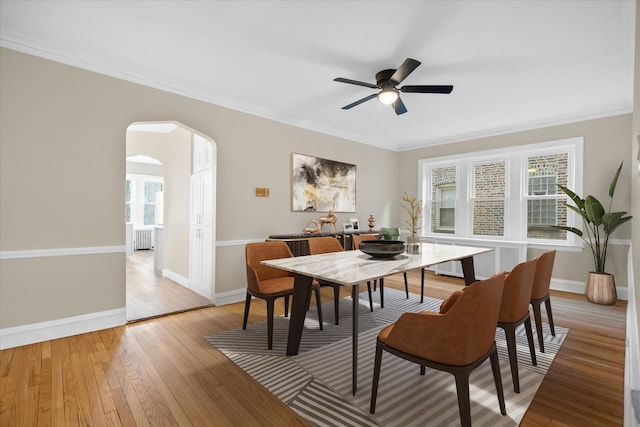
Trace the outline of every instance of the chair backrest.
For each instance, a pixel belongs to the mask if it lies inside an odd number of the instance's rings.
[[[455,292],[449,302],[445,302],[442,315],[431,312],[417,313],[404,313],[389,334],[385,343],[401,351],[448,365],[465,366],[477,360],[489,351],[495,340],[496,329],[504,285],[505,273],[500,273],[485,280],[476,282],[465,288],[463,292]]]
[[[546,252],[537,257],[537,264],[531,297],[531,299],[541,299],[546,297],[549,293],[549,289],[552,273],[556,253],[556,249],[551,251]]]
[[[325,237],[309,238],[308,240],[309,252],[311,255],[343,251],[344,249],[338,240],[334,237]]]
[[[269,241],[265,242],[248,243],[245,247],[245,252],[247,272],[247,282],[249,289],[255,292],[261,293],[260,281],[268,280],[283,277],[289,277],[294,275],[284,270],[263,265],[259,262],[266,260],[293,257],[291,250],[285,242],[281,241]]]
[[[452,316],[452,324],[457,326],[454,331],[450,329],[449,333],[453,340],[451,349],[459,353],[452,356],[450,363],[463,365],[473,362],[487,352],[495,340],[496,329],[505,280],[505,273],[500,273],[485,280],[476,282],[469,286],[459,296],[456,302],[447,312],[444,316]]]
[[[359,249],[360,243],[360,242],[368,240],[376,240],[378,236],[374,234],[363,234],[361,235],[352,235],[352,249],[356,250]]]
[[[400,232],[398,228],[386,228],[382,227],[384,228],[380,228],[379,232],[381,240],[399,240]]]
[[[505,323],[513,323],[521,319],[527,314],[536,270],[537,259],[534,259],[521,263],[515,266],[505,279],[504,288],[498,321]]]

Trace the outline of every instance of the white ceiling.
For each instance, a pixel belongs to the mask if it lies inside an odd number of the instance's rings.
[[[0,45],[271,119],[392,150],[402,150],[537,127],[629,112],[632,108],[635,0],[575,1],[161,1],[0,1]],[[376,71],[398,67],[407,56],[423,62],[402,84],[454,84],[452,95],[406,93],[401,95],[409,113],[397,117],[391,108],[374,99],[347,111],[340,108],[376,91],[333,81],[336,76],[375,83]]]

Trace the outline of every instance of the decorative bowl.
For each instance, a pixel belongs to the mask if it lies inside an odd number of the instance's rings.
[[[391,258],[405,251],[405,245],[403,241],[387,240],[367,240],[360,242],[359,248],[362,252],[375,258]]]

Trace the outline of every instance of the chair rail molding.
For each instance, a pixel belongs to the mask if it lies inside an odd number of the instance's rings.
[[[0,251],[0,260],[48,257],[81,255],[96,254],[117,253],[126,251],[126,245],[117,245],[115,246],[105,246],[87,247],[65,248],[35,249],[27,250],[5,251]]]

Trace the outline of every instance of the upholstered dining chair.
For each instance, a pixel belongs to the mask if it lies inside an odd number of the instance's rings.
[[[293,274],[284,270],[262,265],[261,261],[272,259],[287,258],[294,256],[285,241],[254,242],[247,244],[245,248],[247,279],[247,291],[242,329],[246,329],[252,296],[266,300],[267,309],[268,349],[272,350],[273,338],[274,302],[277,298],[284,297],[284,309],[285,317],[288,317],[289,296],[293,294],[294,281],[295,279]],[[312,287],[315,293],[320,329],[323,329],[320,291],[317,285]]]
[[[335,237],[328,236],[324,237],[320,237],[308,239],[309,254],[313,255],[327,253],[344,251],[344,249],[340,242]],[[334,296],[334,306],[335,324],[339,325],[339,309],[340,291],[341,285],[323,280],[319,280],[318,282],[320,286],[330,286],[333,288]]]
[[[545,303],[548,321],[552,335],[555,336],[555,331],[552,314],[549,289],[556,252],[555,249],[544,253],[537,257],[537,264],[530,302],[533,310],[540,351],[544,354],[544,338],[542,329],[541,308],[541,303]]]
[[[505,333],[512,377],[514,390],[518,394],[520,391],[517,353],[516,350],[516,329],[519,325],[524,324],[530,352],[532,364],[537,366],[529,309],[529,302],[535,274],[537,260],[534,259],[529,261],[518,264],[507,275],[505,279],[504,288],[498,321],[498,327],[502,328]]]
[[[376,348],[370,409],[372,415],[375,411],[383,351],[420,365],[420,374],[424,375],[427,367],[451,373],[455,378],[461,424],[465,426],[471,426],[471,417],[469,379],[471,372],[490,357],[493,375],[501,414],[506,415],[501,376],[495,338],[496,327],[504,285],[505,273],[500,273],[486,280],[476,282],[461,291],[456,291],[445,301],[439,313],[426,311],[419,313],[405,313],[400,316],[397,322],[384,328],[378,335]]]
[[[379,231],[380,238],[383,240],[400,240],[400,230],[397,228],[388,228],[382,227]],[[409,296],[407,273],[403,271],[403,276],[404,280],[406,297],[408,300]],[[424,267],[421,271],[422,276],[421,285],[421,303],[423,302],[424,294]],[[383,286],[383,279],[380,279],[381,286]],[[382,298],[381,303],[382,305]],[[375,291],[375,285],[374,288]]]

